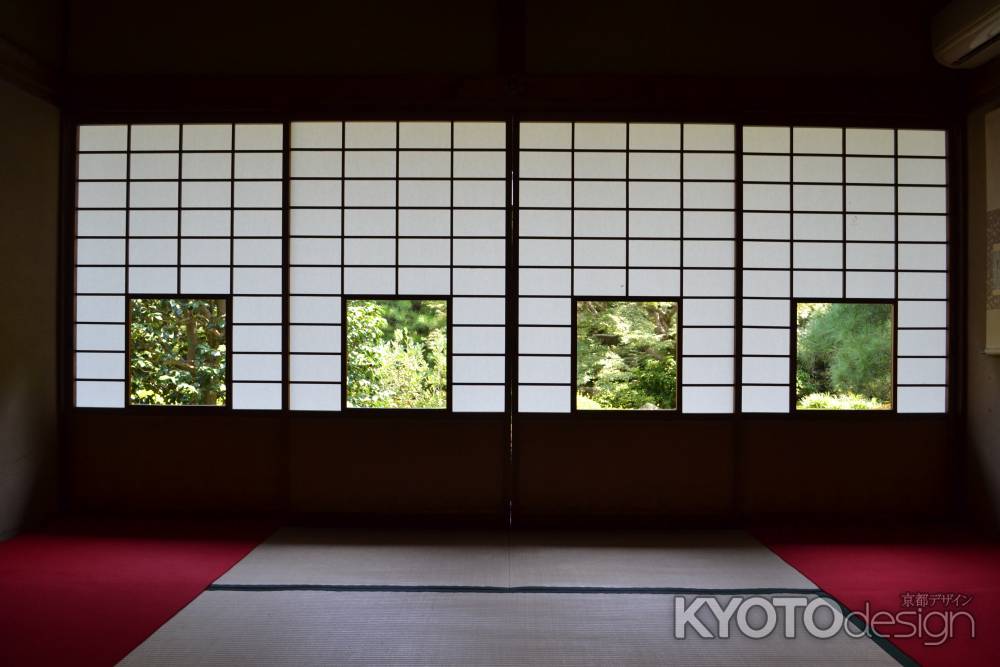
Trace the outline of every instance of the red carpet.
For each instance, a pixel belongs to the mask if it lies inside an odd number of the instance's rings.
[[[235,522],[204,524],[171,522],[105,521],[63,523],[41,532],[23,534],[0,544],[0,664],[21,667],[40,665],[108,666],[115,664],[263,540],[275,527]]]
[[[835,539],[789,534],[770,534],[765,531],[756,536],[787,562],[853,611],[863,610],[867,600],[873,613],[882,609],[892,613],[922,609],[927,630],[922,637],[892,638],[893,644],[925,667],[985,667],[1000,664],[1000,544],[978,542],[958,536],[879,539]],[[970,638],[969,621],[964,616],[954,619],[954,636],[937,646],[934,637],[944,627],[944,617],[934,612],[968,611],[975,620],[976,638]],[[905,594],[945,594],[944,598],[921,600],[915,596],[903,599]],[[946,603],[948,594],[960,594],[972,598]],[[907,633],[906,628],[897,625],[898,632]]]

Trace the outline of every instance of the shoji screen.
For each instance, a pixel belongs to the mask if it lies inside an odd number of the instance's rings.
[[[278,409],[282,407],[281,375],[282,213],[282,126],[278,124],[177,124],[171,125],[92,125],[79,127],[76,233],[75,370],[75,404],[84,407],[119,407],[125,405],[127,352],[126,311],[130,296],[232,295],[232,408]]]
[[[742,409],[747,412],[788,412],[793,391],[790,361],[792,337],[795,333],[790,300],[878,299],[892,301],[896,308],[896,409],[901,412],[942,412],[946,410],[947,256],[946,134],[942,131],[792,127],[744,127],[743,132],[743,326]]]
[[[341,338],[342,298],[396,296],[451,297],[450,359],[452,407],[456,411],[504,411],[505,403],[506,130],[505,123],[459,122],[300,122],[291,126],[290,207],[290,408],[298,410],[340,410],[344,404]]]
[[[524,123],[520,124],[519,167],[518,411],[525,412],[569,412],[573,406],[572,325],[574,297],[679,299],[682,312],[679,409],[684,412],[732,412],[734,408],[734,312],[735,234],[734,163],[735,127],[731,125],[631,123]]]

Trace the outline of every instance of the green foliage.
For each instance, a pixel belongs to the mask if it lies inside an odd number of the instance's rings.
[[[798,399],[798,409],[815,410],[870,410],[883,409],[888,407],[875,398],[868,398],[852,393],[833,394],[827,393],[812,393]]]
[[[677,306],[675,302],[578,301],[577,306],[577,409],[672,409],[676,407],[677,378]]]
[[[226,301],[222,299],[131,299],[130,307],[130,403],[145,405],[226,405]]]
[[[850,303],[800,303],[797,312],[797,351],[796,392],[799,409],[888,409],[892,405],[892,306],[888,304]]]
[[[366,408],[445,408],[447,404],[447,307],[446,301],[394,300],[351,300],[347,306],[347,406]]]

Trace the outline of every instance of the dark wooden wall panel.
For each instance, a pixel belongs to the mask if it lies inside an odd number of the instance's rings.
[[[290,510],[295,513],[364,514],[383,516],[429,516],[503,519],[503,480],[507,447],[504,436],[505,416],[401,416],[373,415],[334,417],[294,418],[290,424],[289,451],[290,461],[289,486]]]
[[[683,520],[732,518],[734,510],[734,420],[725,419],[689,419],[667,420],[622,418],[550,416],[518,416],[515,434],[515,519],[527,521],[670,518]]]
[[[69,480],[72,509],[116,513],[251,513],[272,512],[278,507],[281,476],[280,421],[279,416],[237,415],[222,419],[215,415],[204,416],[184,414],[136,416],[80,411],[70,417]]]
[[[948,512],[954,477],[950,468],[948,421],[943,417],[905,417],[883,419],[878,415],[860,415],[854,418],[820,417],[797,420],[766,419],[745,421],[741,446],[741,495],[746,516],[755,520],[778,518],[848,519],[863,521],[869,518],[897,517],[920,518],[940,517]]]

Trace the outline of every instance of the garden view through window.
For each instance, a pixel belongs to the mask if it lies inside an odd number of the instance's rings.
[[[347,305],[347,406],[353,408],[408,408],[447,409],[448,305],[446,300],[393,300],[348,300]]]
[[[798,303],[796,312],[797,328],[796,407],[801,410],[879,410],[892,408],[893,378],[893,305],[886,303],[821,302],[817,303]]]
[[[576,406],[578,410],[668,410],[676,408],[678,379],[677,344],[678,308],[675,301],[631,301],[581,300],[576,303]]]
[[[180,405],[225,406],[227,396],[227,300],[223,298],[199,299],[167,298],[136,298],[130,300],[130,350],[129,369],[130,377],[129,402],[134,405]]]

